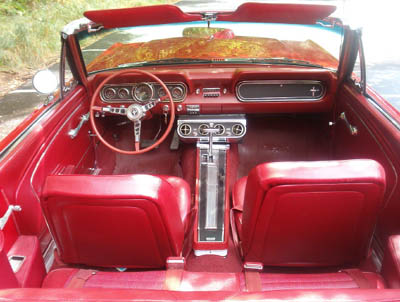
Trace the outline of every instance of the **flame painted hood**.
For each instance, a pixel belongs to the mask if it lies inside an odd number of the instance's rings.
[[[148,61],[173,58],[189,58],[210,59],[233,58],[285,58],[308,61],[329,68],[336,68],[338,64],[337,60],[330,54],[316,43],[310,40],[300,42],[298,41],[282,41],[274,39],[236,36],[238,37],[207,38],[187,37],[179,37],[140,43],[132,43],[128,44],[116,43],[91,62],[87,67],[88,72],[116,67],[121,64],[136,62]]]

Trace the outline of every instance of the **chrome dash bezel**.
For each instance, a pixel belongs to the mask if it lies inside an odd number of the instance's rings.
[[[251,81],[242,81],[237,84],[235,88],[236,96],[240,102],[247,102],[245,103],[254,102],[285,102],[283,101],[292,102],[313,102],[318,101],[324,98],[326,94],[326,88],[323,81],[313,80],[253,80],[255,81],[249,80]],[[307,97],[303,96],[285,97],[275,97],[249,98],[244,98],[240,93],[240,87],[246,84],[254,84],[258,85],[267,84],[309,84],[318,85],[322,91],[320,97]]]
[[[100,98],[102,102],[107,103],[143,103],[136,99],[133,94],[134,89],[139,85],[144,84],[150,85],[153,90],[153,98],[149,101],[154,101],[158,96],[158,91],[161,85],[157,82],[140,82],[136,83],[132,83],[110,84],[105,84],[101,89],[100,94]],[[104,91],[108,88],[112,88],[117,89],[117,96],[118,94],[118,89],[122,89],[126,88],[130,93],[130,97],[123,99],[113,99],[109,100],[104,97]],[[186,84],[182,82],[163,82],[169,89],[172,95],[171,90],[176,87],[181,87],[183,90],[183,94],[181,98],[173,98],[174,103],[181,103],[186,99],[187,95],[188,89]],[[170,100],[164,100],[163,103],[168,103]],[[172,86],[171,88],[168,86]]]

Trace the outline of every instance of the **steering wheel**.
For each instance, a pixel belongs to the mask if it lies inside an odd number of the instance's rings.
[[[90,121],[93,129],[98,138],[102,143],[113,151],[123,154],[134,155],[145,153],[155,148],[163,142],[171,131],[175,118],[175,112],[174,103],[170,92],[164,83],[156,76],[146,71],[140,70],[124,70],[112,74],[102,81],[93,94],[90,105]],[[156,100],[148,102],[144,104],[133,103],[127,108],[114,107],[110,106],[104,107],[95,105],[96,101],[99,97],[100,92],[104,85],[113,79],[126,74],[140,74],[149,77],[160,84],[166,93],[165,96]],[[133,151],[123,150],[116,147],[107,142],[99,132],[94,119],[94,112],[107,113],[126,116],[131,121],[134,123],[134,144],[135,150]],[[147,112],[156,106],[160,102],[168,98],[169,99],[170,111],[170,120],[166,129],[163,134],[158,140],[148,147],[140,150],[141,122],[145,117]]]

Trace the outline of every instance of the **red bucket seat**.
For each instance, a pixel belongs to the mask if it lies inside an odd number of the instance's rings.
[[[43,211],[52,235],[57,245],[58,251],[62,260],[67,263],[83,264],[95,266],[102,266],[148,268],[164,267],[167,256],[181,256],[185,232],[188,226],[191,198],[189,186],[182,178],[166,176],[134,175],[98,176],[86,175],[56,175],[47,177],[43,192],[42,205]]]
[[[261,164],[251,170],[248,176],[241,179],[235,184],[233,192],[233,216],[245,261],[261,262],[265,265],[276,266],[334,266],[357,265],[367,254],[385,188],[385,173],[381,165],[374,160],[343,160],[341,161],[292,162],[278,162]]]

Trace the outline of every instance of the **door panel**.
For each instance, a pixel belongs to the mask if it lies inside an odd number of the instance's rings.
[[[42,213],[39,200],[43,183],[47,174],[64,173],[67,169],[72,173],[79,169],[85,169],[85,165],[93,165],[94,159],[90,157],[94,154],[89,149],[93,148],[88,132],[89,123],[85,124],[77,137],[73,141],[67,134],[69,130],[77,126],[81,115],[88,112],[88,102],[85,90],[81,86],[72,91],[66,98],[48,112],[24,140],[19,143],[0,163],[0,183],[4,185],[4,196],[10,204],[19,204],[23,211],[15,213],[18,232],[9,230],[5,234],[7,247],[13,243],[18,235],[37,235],[42,241],[42,250],[47,247],[47,243],[51,238],[48,234],[47,228]]]
[[[351,135],[349,128],[344,120],[337,118],[334,130],[333,147],[333,156],[337,159],[362,158],[369,158],[374,159],[381,163],[385,169],[387,186],[385,194],[383,207],[379,215],[377,228],[375,233],[377,253],[380,258],[382,257],[382,250],[389,235],[398,233],[400,235],[400,207],[398,177],[400,169],[400,139],[399,130],[392,124],[362,95],[350,84],[346,83],[340,87],[337,98],[337,103],[335,117],[339,117],[342,112],[345,112],[348,122],[352,125],[356,127],[358,131],[357,135]]]

